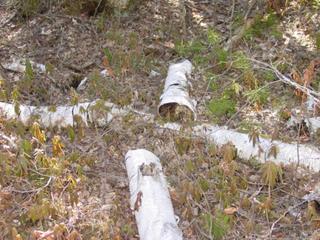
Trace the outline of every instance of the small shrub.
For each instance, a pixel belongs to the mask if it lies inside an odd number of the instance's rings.
[[[262,173],[262,179],[263,183],[269,186],[269,188],[273,188],[275,187],[277,182],[282,180],[283,171],[282,170],[281,166],[279,166],[275,163],[271,161],[267,161],[266,163],[262,165],[261,169]]]
[[[226,215],[220,211],[217,211],[214,217],[209,213],[203,214],[202,218],[203,220],[205,230],[209,233],[209,236],[214,238],[215,239],[222,239],[228,231],[230,229],[230,225],[231,221],[230,217]]]

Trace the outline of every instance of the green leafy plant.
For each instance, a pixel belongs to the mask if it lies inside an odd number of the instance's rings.
[[[213,216],[209,213],[202,214],[202,218],[204,223],[204,228],[209,234],[209,236],[214,238],[215,239],[222,239],[231,227],[231,221],[230,217],[226,215],[222,212],[217,210],[215,216]]]
[[[258,89],[249,91],[244,94],[248,99],[248,101],[249,101],[257,106],[261,107],[262,106],[268,102],[268,100],[270,93],[267,88],[262,88]]]

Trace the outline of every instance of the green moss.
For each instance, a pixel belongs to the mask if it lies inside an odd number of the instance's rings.
[[[219,89],[219,86],[217,82],[217,75],[216,75],[212,73],[208,72],[205,77],[207,82],[209,85],[209,89],[214,92],[215,91]]]
[[[227,64],[228,56],[228,52],[222,48],[220,47],[216,47],[218,48],[214,48],[213,53],[214,51],[214,55],[218,64],[225,66],[226,62]]]
[[[190,138],[180,137],[176,137],[174,140],[175,146],[179,155],[182,155],[188,152],[192,145],[192,140]]]
[[[277,15],[275,13],[271,13],[263,16],[258,16],[256,17],[253,25],[245,32],[244,37],[246,40],[250,40],[257,37],[259,38],[264,37],[271,35],[277,38],[281,38],[283,34],[279,31],[278,27],[279,23],[279,19]]]
[[[251,63],[247,57],[244,52],[240,51],[236,51],[238,52],[233,53],[232,58],[232,66],[237,69],[246,70],[250,68],[251,68]]]
[[[214,46],[218,45],[221,39],[219,33],[218,33],[213,29],[209,29],[207,33],[207,41],[210,45]]]
[[[270,70],[268,71],[266,71],[261,74],[261,78],[266,81],[269,82],[276,80],[276,75]]]
[[[290,65],[286,63],[279,63],[281,64],[277,65],[277,69],[281,72],[284,72],[289,71],[290,67]]]
[[[192,40],[190,41],[185,43],[184,41],[180,41],[175,44],[175,50],[178,55],[182,57],[190,57],[194,55],[195,54],[199,54],[206,49],[206,46],[199,40]]]
[[[198,178],[197,182],[202,191],[204,192],[208,191],[210,187],[209,184],[208,180],[204,178],[200,177],[201,178]]]
[[[208,108],[211,113],[215,116],[218,117],[227,116],[229,117],[233,115],[236,111],[236,102],[233,100],[225,98],[223,98],[221,99],[215,100],[211,100],[208,105]]]

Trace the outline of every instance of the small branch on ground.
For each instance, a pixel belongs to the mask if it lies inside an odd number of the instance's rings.
[[[53,179],[53,176],[50,176],[46,184],[45,185],[41,187],[36,189],[26,190],[20,190],[12,189],[11,192],[20,193],[20,194],[33,193],[38,193],[44,189],[44,188],[48,187]]]
[[[278,78],[280,80],[284,83],[293,87],[301,91],[307,95],[314,99],[315,102],[320,103],[320,93],[317,92],[313,90],[299,84],[283,74],[275,67],[270,64],[254,59],[248,59],[255,63],[259,65],[264,67],[265,69],[273,71],[273,72]]]

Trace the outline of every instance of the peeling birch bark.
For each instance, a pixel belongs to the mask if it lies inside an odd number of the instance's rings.
[[[298,145],[295,143],[290,144],[279,141],[272,141],[268,139],[260,137],[258,142],[253,147],[253,143],[250,140],[248,134],[241,133],[221,127],[206,125],[198,125],[193,128],[193,132],[196,136],[205,137],[212,141],[219,146],[229,143],[232,143],[237,149],[238,156],[243,159],[249,160],[250,159],[255,159],[262,163],[268,160],[271,160],[278,164],[282,163],[286,164],[297,163],[301,164],[315,171],[320,171],[320,150],[314,146],[303,144]],[[177,124],[166,124],[162,127],[174,130],[180,130],[181,126]],[[272,151],[276,148],[276,156],[273,156]]]
[[[26,70],[26,64],[24,59],[15,59],[10,63],[6,63],[2,64],[3,68],[14,72],[20,73],[24,73]],[[45,73],[46,71],[46,66],[43,64],[36,63],[32,61],[30,61],[31,64],[33,68],[34,69],[41,73]],[[85,90],[84,89],[86,88],[86,84],[88,80],[88,77],[86,77],[81,80],[79,86],[78,84],[77,91]],[[108,76],[108,72],[105,68],[105,70],[100,71],[99,75],[102,77],[104,77]]]
[[[173,208],[168,190],[167,185],[160,161],[153,153],[143,149],[129,150],[125,156],[126,162],[126,167],[129,180],[129,184],[131,197],[130,199],[131,207],[134,211],[140,237],[141,240],[182,240],[182,232],[178,227],[176,221]]]
[[[320,129],[320,117],[313,117],[315,118],[310,118],[305,120],[306,124],[309,129],[313,134],[317,133],[318,129]]]
[[[288,127],[297,126],[302,123],[305,123],[310,133],[315,134],[317,133],[318,129],[320,129],[320,117],[303,118],[299,117],[292,116],[288,122],[287,125]]]
[[[65,127],[72,126],[80,121],[82,121],[86,126],[90,123],[95,124],[99,126],[103,126],[112,120],[115,115],[121,115],[126,114],[129,110],[119,108],[113,104],[99,100],[91,102],[80,103],[74,106],[61,106],[53,107],[47,106],[35,107],[37,106],[20,105],[18,108],[19,112],[17,114],[15,104],[0,102],[0,114],[4,116],[7,120],[17,120],[21,121],[24,125],[29,125],[31,121],[37,120],[42,126],[47,127],[51,127],[55,126],[60,127]]]
[[[190,61],[184,60],[185,61],[175,64],[171,64],[169,68],[167,77],[165,81],[164,91],[160,98],[160,103],[158,107],[158,112],[160,116],[165,117],[169,117],[170,119],[174,119],[190,115],[191,113],[191,118],[196,119],[195,102],[190,97],[188,92],[188,88],[190,84],[187,79],[187,75],[190,75],[192,70],[192,65]],[[179,115],[185,115],[180,117]],[[187,113],[189,110],[189,114]]]
[[[4,68],[11,71],[20,73],[24,73],[26,69],[26,65],[25,60],[15,59],[10,63],[6,63],[2,64],[3,68]],[[33,68],[37,69],[39,72],[43,73],[47,70],[46,69],[45,65],[33,62],[34,61],[30,61],[31,64]]]

